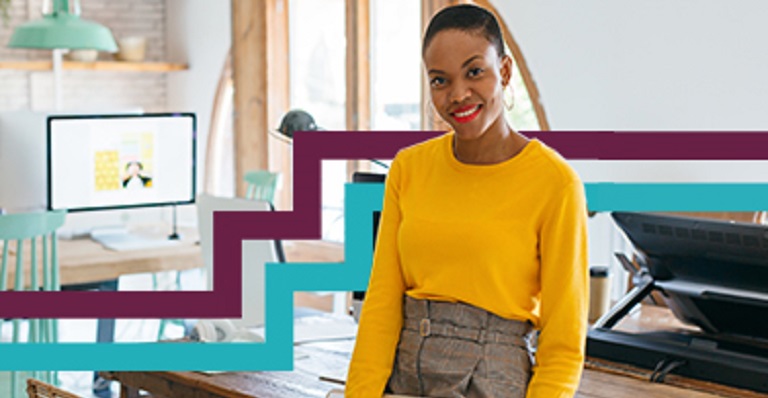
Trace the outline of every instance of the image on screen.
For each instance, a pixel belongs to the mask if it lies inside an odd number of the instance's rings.
[[[48,207],[53,210],[64,209],[72,211],[112,209],[130,207],[193,203],[195,192],[195,118],[193,114],[143,114],[132,115],[52,116],[48,118]]]

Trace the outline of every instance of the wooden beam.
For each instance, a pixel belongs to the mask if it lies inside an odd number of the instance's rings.
[[[370,129],[370,25],[369,21],[370,13],[370,5],[369,1],[351,0],[346,0],[346,38],[347,42],[346,59],[346,100],[347,104],[346,127],[351,130],[363,130]]]
[[[550,129],[544,108],[541,102],[540,94],[520,48],[514,39],[506,23],[493,5],[487,0],[472,0],[467,2],[474,3],[491,11],[495,16],[499,22],[504,36],[504,40],[512,53],[511,55],[521,74],[521,76],[528,92],[539,126],[542,131],[547,131]]]
[[[371,126],[370,113],[371,104],[370,89],[371,85],[370,74],[370,1],[346,0],[345,4],[346,26],[346,126],[347,130],[369,130]],[[347,163],[347,181],[351,181],[351,174],[359,168],[358,161],[352,160]]]
[[[234,92],[234,140],[236,191],[237,196],[244,196],[246,192],[243,176],[248,170],[268,169],[268,144],[267,133],[269,128],[268,87],[268,50],[269,30],[271,23],[269,17],[275,4],[275,0],[232,0],[232,45]]]

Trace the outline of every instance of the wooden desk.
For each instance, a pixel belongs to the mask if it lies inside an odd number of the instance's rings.
[[[320,381],[319,376],[338,375],[348,366],[349,352],[337,348],[340,343],[310,343],[296,348],[308,353],[309,357],[295,360],[296,371],[291,372],[238,372],[211,374],[191,372],[105,372],[104,377],[122,382],[124,397],[136,397],[136,389],[140,388],[163,397],[240,398],[320,398],[333,388],[344,388],[337,384]],[[764,398],[768,395],[723,387],[718,385],[696,382],[688,388],[665,384],[652,383],[648,381],[649,371],[600,367],[590,363],[585,369],[576,398],[715,398],[719,397]],[[678,325],[666,308],[645,308],[623,321],[625,329],[645,330],[655,322]],[[670,374],[666,379],[685,385],[686,380]],[[639,321],[633,324],[632,319]]]
[[[137,397],[136,387],[161,397],[232,398],[322,398],[332,389],[344,388],[340,385],[319,380],[319,375],[303,370],[296,370],[292,372],[238,372],[215,374],[208,374],[192,372],[102,372],[105,378],[121,382],[122,386],[121,398],[130,398]],[[721,398],[722,396],[680,388],[668,385],[658,384],[595,370],[585,369],[576,398]],[[322,349],[317,349],[316,357],[323,361]]]
[[[139,397],[137,388],[148,391],[157,397],[234,398],[311,398],[325,397],[327,392],[335,388],[341,388],[338,384],[320,381],[316,375],[309,374],[298,371],[292,372],[238,372],[215,374],[208,374],[193,372],[101,372],[104,378],[121,382],[121,398],[132,398]]]
[[[118,279],[121,275],[191,269],[204,266],[199,246],[195,244],[197,238],[195,231],[182,231],[183,237],[179,246],[119,252],[105,249],[98,243],[88,238],[69,240],[59,239],[58,244],[58,254],[61,285],[79,285]],[[141,226],[137,230],[150,235],[157,235],[159,240],[171,230],[165,226]],[[9,261],[9,288],[12,288],[15,272],[15,245],[12,245]],[[30,248],[27,244],[24,249],[25,269],[24,281],[28,284],[30,277]]]

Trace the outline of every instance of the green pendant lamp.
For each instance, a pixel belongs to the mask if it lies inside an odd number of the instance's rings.
[[[92,49],[109,52],[116,52],[118,48],[110,30],[106,27],[97,23],[84,20],[79,17],[79,0],[73,0],[75,12],[70,12],[70,0],[53,0],[52,12],[41,19],[30,21],[21,25],[15,29],[11,37],[8,47],[15,48],[38,49]]]

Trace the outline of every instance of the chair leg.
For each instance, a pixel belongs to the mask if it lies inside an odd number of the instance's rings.
[[[157,340],[162,340],[163,335],[164,335],[166,324],[166,319],[161,317],[160,321]],[[153,291],[158,291],[159,289],[159,283],[157,274],[152,274]]]
[[[160,341],[164,335],[167,322],[167,319],[163,318],[161,318],[160,321],[157,340]]]
[[[11,371],[11,387],[10,385],[11,393],[10,398],[19,398],[20,374],[18,371]],[[12,343],[16,344],[19,343],[20,337],[21,319],[13,319]]]
[[[12,372],[11,373],[11,398],[18,398],[19,396],[19,392],[18,390],[21,383],[20,382],[20,372],[14,371]]]
[[[181,320],[161,318],[158,330],[158,335],[157,339],[158,341],[162,340],[168,323],[184,325]],[[175,291],[182,291],[181,280],[181,271],[176,271],[175,282]],[[159,284],[157,274],[153,274],[153,290],[157,291],[159,288]]]
[[[52,331],[51,342],[55,344],[59,342],[58,323],[58,319],[50,319],[51,327]],[[59,386],[60,382],[58,376],[59,373],[58,370],[53,370],[51,377],[52,379],[50,384],[57,386]]]

